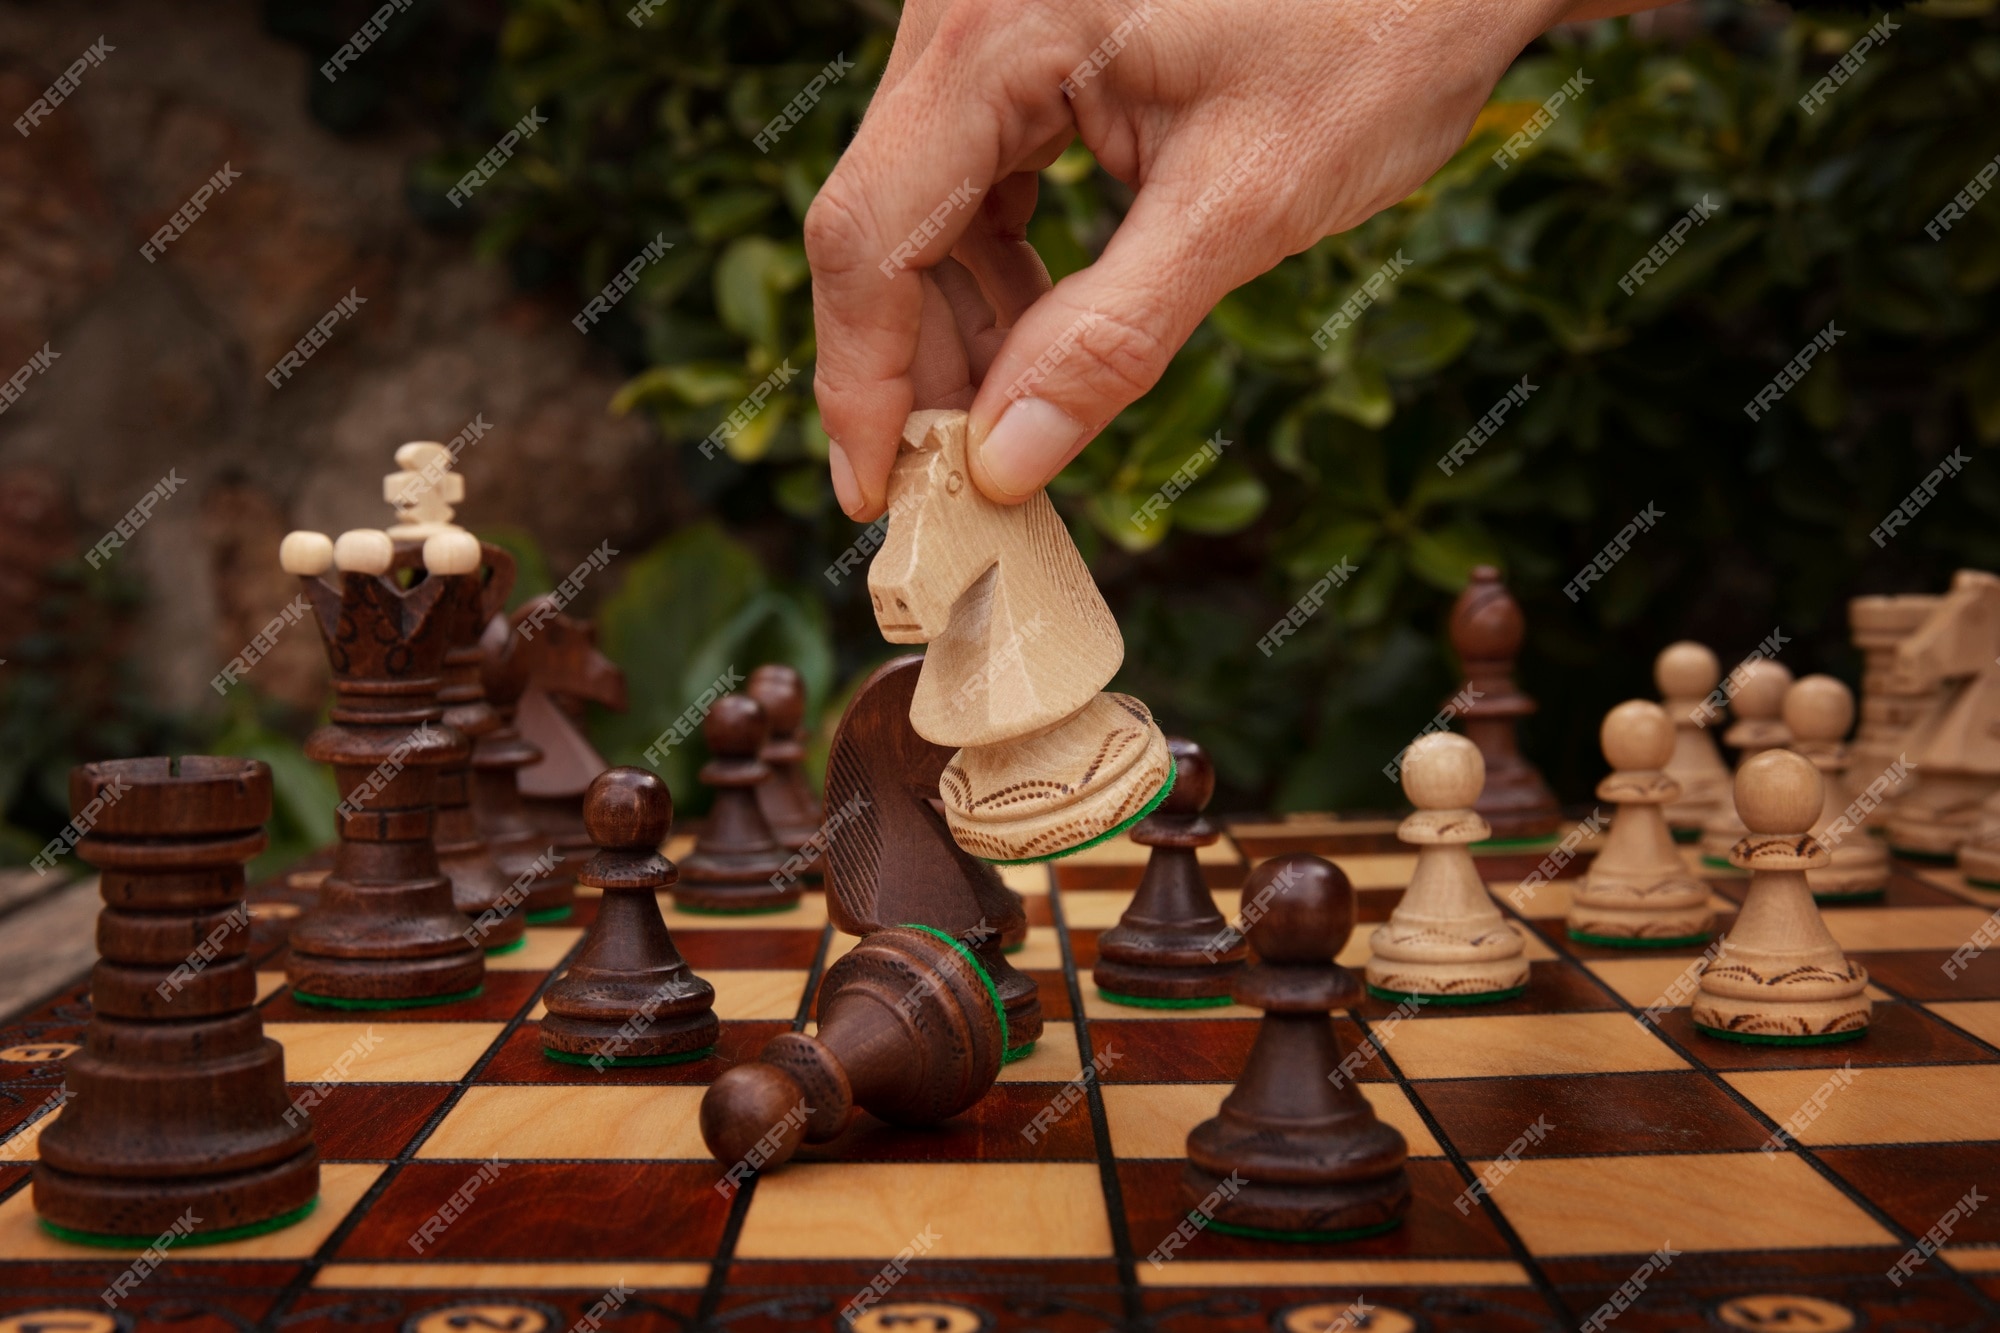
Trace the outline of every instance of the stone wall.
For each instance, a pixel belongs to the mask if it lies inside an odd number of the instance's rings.
[[[27,136],[0,127],[0,382],[48,347],[56,357],[0,416],[0,468],[53,472],[72,491],[84,550],[165,477],[181,479],[130,541],[109,555],[149,590],[136,645],[155,701],[175,709],[215,707],[211,677],[296,591],[276,569],[276,542],[286,529],[386,525],[380,482],[400,442],[449,438],[480,416],[492,429],[464,453],[466,525],[515,524],[538,536],[556,568],[568,568],[604,539],[623,549],[655,537],[681,512],[648,426],[606,412],[620,372],[567,322],[574,309],[517,293],[503,270],[472,255],[468,236],[421,229],[405,203],[409,164],[434,146],[413,132],[336,138],[307,115],[308,57],[266,33],[254,0],[0,5],[0,119],[12,122],[101,37],[109,49]],[[323,696],[321,653],[311,633],[289,634],[249,678],[259,689],[315,707]],[[363,302],[302,367],[275,390],[265,377],[282,355],[350,291]],[[224,164],[239,174],[153,263],[140,248]]]

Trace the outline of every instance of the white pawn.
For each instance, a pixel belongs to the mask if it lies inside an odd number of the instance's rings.
[[[410,442],[398,448],[394,456],[399,470],[383,477],[383,498],[396,509],[399,521],[387,530],[393,539],[422,541],[442,531],[453,529],[454,506],[465,501],[464,476],[451,471],[455,459],[447,446],[433,442]]]
[[[1790,687],[1783,702],[1784,721],[1792,736],[1792,748],[1815,765],[1822,775],[1825,790],[1821,812],[1810,832],[1832,856],[1829,866],[1807,870],[1807,878],[1816,901],[1839,902],[1879,898],[1887,887],[1891,859],[1886,843],[1868,835],[1861,817],[1846,818],[1844,774],[1850,762],[1847,748],[1843,743],[1856,711],[1852,693],[1844,683],[1828,675],[1810,675]]]
[[[1388,922],[1374,931],[1366,976],[1371,995],[1396,1002],[1414,994],[1450,1003],[1478,1003],[1505,999],[1521,993],[1530,977],[1524,937],[1500,912],[1475,864],[1468,845],[1490,837],[1490,827],[1474,808],[1485,783],[1485,763],[1476,745],[1463,735],[1440,732],[1421,737],[1411,745],[1402,766],[1402,786],[1417,810],[1402,822],[1397,837],[1418,849],[1414,874]]]
[[[1723,736],[1725,743],[1737,749],[1737,765],[1764,750],[1786,746],[1792,741],[1791,731],[1783,719],[1786,698],[1794,680],[1790,670],[1775,661],[1761,658],[1741,663],[1734,673],[1736,685],[1730,704],[1736,720]],[[1704,825],[1701,844],[1704,861],[1719,868],[1728,868],[1733,847],[1748,831],[1739,818],[1732,798],[1719,804]]]
[[[1727,803],[1730,773],[1708,728],[1715,715],[1708,703],[1722,676],[1716,654],[1698,642],[1684,640],[1668,645],[1655,660],[1655,681],[1674,729],[1673,751],[1663,769],[1679,786],[1679,795],[1666,806],[1665,818],[1678,841],[1695,841],[1709,813]]]
[[[1681,793],[1677,782],[1663,770],[1675,750],[1676,725],[1659,705],[1643,700],[1629,700],[1608,712],[1599,732],[1603,753],[1614,771],[1597,786],[1596,796],[1617,806],[1604,845],[1574,893],[1566,924],[1571,939],[1616,947],[1656,947],[1705,941],[1712,925],[1709,888],[1691,874],[1673,840],[1663,811]]]
[[[1691,1011],[1695,1026],[1713,1036],[1769,1044],[1819,1044],[1850,1039],[1865,1033],[1870,1017],[1866,970],[1846,957],[1825,926],[1812,895],[1808,874],[1829,864],[1831,858],[1808,832],[1823,810],[1824,782],[1811,761],[1788,750],[1772,749],[1751,757],[1736,774],[1735,803],[1750,832],[1731,854],[1733,863],[1752,872],[1748,894],[1734,925],[1704,971]]]

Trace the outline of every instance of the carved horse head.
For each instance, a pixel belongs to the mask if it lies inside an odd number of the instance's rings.
[[[980,929],[1003,932],[1020,923],[1021,907],[991,866],[960,849],[936,807],[939,779],[954,751],[923,739],[910,726],[911,703],[925,659],[914,655],[898,658],[880,668],[854,693],[830,744],[825,792],[827,857],[826,886],[829,915],[839,929],[854,935],[913,921],[928,922],[960,938]]]
[[[1122,637],[1071,538],[1044,492],[1017,506],[997,505],[973,486],[966,465],[966,415],[940,410],[912,413],[889,484],[887,537],[870,566],[868,584],[879,628],[889,642],[930,644],[909,717],[921,737],[945,746],[983,745],[1032,733],[1072,716],[1109,682],[1123,659]]]

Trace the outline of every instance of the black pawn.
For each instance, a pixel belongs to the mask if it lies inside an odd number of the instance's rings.
[[[806,748],[803,727],[806,697],[802,675],[790,665],[770,664],[757,667],[750,675],[745,691],[764,709],[769,731],[759,756],[770,770],[770,776],[757,788],[759,804],[778,841],[794,852],[813,844],[813,874],[819,873],[816,837],[825,818],[820,802],[814,797],[803,770]]]
[[[1343,871],[1314,854],[1296,853],[1265,862],[1247,879],[1244,903],[1263,902],[1262,914],[1248,926],[1249,939],[1261,962],[1240,972],[1232,989],[1237,1002],[1265,1011],[1241,1076],[1215,1116],[1190,1132],[1183,1186],[1184,1201],[1209,1213],[1215,1226],[1280,1239],[1344,1239],[1386,1230],[1400,1223],[1410,1204],[1405,1141],[1397,1130],[1380,1122],[1349,1069],[1342,1069],[1342,1049],[1329,1013],[1358,1003],[1362,988],[1348,971],[1332,961],[1347,941],[1355,919],[1353,890]],[[1224,1184],[1234,1175],[1246,1185]]]
[[[716,792],[707,823],[681,868],[681,882],[674,892],[676,904],[685,910],[725,913],[763,912],[795,907],[801,892],[803,866],[791,865],[793,853],[777,841],[759,803],[756,789],[770,777],[770,769],[759,757],[767,738],[766,714],[756,700],[745,694],[729,694],[718,700],[704,721],[703,733],[711,758],[698,773],[699,780]]]
[[[583,803],[584,828],[600,849],[581,869],[576,882],[603,890],[599,909],[572,965],[546,992],[542,1036],[544,1052],[561,1061],[603,1066],[667,1064],[698,1058],[712,1050],[719,1032],[712,985],[694,974],[677,952],[658,905],[656,891],[674,885],[678,871],[659,851],[672,824],[672,800],[666,784],[645,769],[623,767],[606,770],[591,783]]]
[[[1232,980],[1241,971],[1247,952],[1242,936],[1231,930],[1216,906],[1197,859],[1197,849],[1218,842],[1221,833],[1202,816],[1214,788],[1214,767],[1202,747],[1190,740],[1174,737],[1167,740],[1177,770],[1173,788],[1157,810],[1130,830],[1131,840],[1153,849],[1135,896],[1116,926],[1100,935],[1094,980],[1103,999],[1151,1007],[1194,1007],[1229,1003]]]

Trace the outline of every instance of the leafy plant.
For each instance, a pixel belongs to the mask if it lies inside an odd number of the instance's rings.
[[[1856,592],[1937,589],[1956,565],[2000,563],[2000,485],[1989,449],[2000,440],[2000,205],[1985,204],[1934,241],[1923,226],[1996,150],[1990,109],[2000,102],[2000,23],[1989,0],[1898,14],[1896,33],[1810,116],[1797,100],[1869,24],[1863,16],[1788,19],[1776,9],[1709,6],[1682,28],[1609,22],[1553,33],[1509,72],[1464,149],[1408,201],[1287,261],[1223,301],[1151,394],[1124,415],[1051,487],[1126,629],[1124,684],[1216,753],[1227,805],[1392,805],[1400,796],[1379,770],[1456,684],[1442,625],[1471,566],[1500,562],[1529,616],[1523,683],[1544,705],[1525,742],[1566,796],[1582,799],[1601,770],[1594,730],[1611,702],[1651,691],[1650,658],[1667,640],[1693,635],[1730,658],[1781,628],[1793,668],[1852,671],[1843,601]],[[417,178],[428,200],[531,106],[550,121],[476,197],[480,243],[527,281],[580,303],[656,234],[676,243],[596,331],[632,368],[614,409],[647,413],[716,526],[670,537],[605,608],[607,639],[646,696],[603,734],[621,756],[652,741],[731,655],[786,652],[812,661],[817,699],[886,654],[855,580],[821,576],[856,533],[831,504],[809,384],[814,348],[799,222],[865,104],[888,49],[893,13],[833,0],[730,0],[663,7],[637,27],[605,0],[513,0],[495,40],[492,76],[461,102],[486,113]],[[1057,277],[1088,263],[1117,224],[1129,194],[1075,147],[1045,171],[1031,237]],[[1881,545],[1870,531],[1953,448],[1973,460],[1904,533]],[[1266,655],[1256,643],[1302,592],[1343,560],[1356,568],[1298,635]],[[1752,420],[1743,407],[1830,321],[1834,344],[1774,409]],[[1571,598],[1564,585],[1648,504],[1662,515],[1602,581]],[[1504,169],[1491,154],[1579,69],[1589,81]],[[1516,386],[1526,399],[1460,469],[1437,462]],[[1709,214],[1641,286],[1619,282],[1676,221],[1698,207]],[[1390,260],[1403,270],[1337,339],[1312,335]],[[785,387],[719,450],[699,448],[758,385],[791,372]],[[756,138],[835,59],[851,63],[783,133]]]

